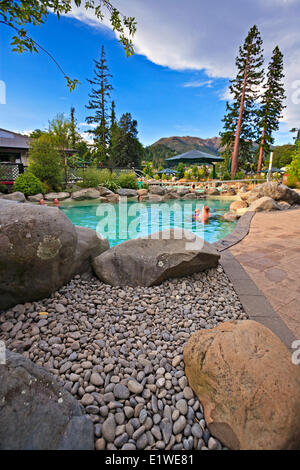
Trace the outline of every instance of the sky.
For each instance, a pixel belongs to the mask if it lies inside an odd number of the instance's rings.
[[[137,21],[137,32],[134,38],[135,55],[127,59],[115,33],[110,29],[107,17],[102,23],[82,7],[73,9],[71,13],[59,20],[53,15],[49,16],[44,26],[30,28],[31,36],[51,53],[70,77],[79,79],[80,83],[71,94],[68,89],[64,77],[46,54],[11,53],[10,42],[12,34],[9,27],[0,26],[0,127],[17,132],[28,132],[37,128],[46,129],[49,120],[59,113],[69,116],[71,106],[75,107],[77,120],[82,133],[89,129],[84,120],[89,113],[85,107],[91,89],[87,79],[93,77],[94,59],[99,59],[102,44],[104,45],[113,87],[112,97],[116,103],[117,117],[128,111],[138,122],[139,138],[144,145],[150,145],[160,138],[174,136],[194,136],[205,138],[217,136],[222,128],[222,120],[225,111],[229,79],[235,76],[235,57],[251,26],[256,23],[263,37],[266,68],[275,45],[278,45],[284,54],[286,106],[279,130],[275,135],[275,144],[293,142],[289,130],[300,125],[300,0],[184,0],[112,0],[114,5],[124,14],[135,17]]]

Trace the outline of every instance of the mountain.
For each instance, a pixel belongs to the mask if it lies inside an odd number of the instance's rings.
[[[164,146],[176,152],[175,154],[179,154],[187,152],[191,150],[198,150],[215,155],[219,153],[220,145],[220,138],[216,137],[204,139],[197,137],[193,137],[187,136],[183,137],[174,136],[167,138],[162,138],[150,146],[153,150],[157,146]]]

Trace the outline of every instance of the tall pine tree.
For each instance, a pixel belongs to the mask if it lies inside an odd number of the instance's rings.
[[[138,166],[143,156],[143,147],[137,137],[138,132],[137,129],[137,121],[133,119],[130,113],[124,113],[120,119],[112,128],[111,136],[110,157],[112,166],[117,167],[125,167],[129,168]]]
[[[261,108],[258,114],[258,121],[259,139],[258,143],[260,144],[257,168],[258,174],[261,170],[263,159],[263,155],[270,151],[270,147],[273,143],[274,139],[272,135],[274,131],[278,130],[279,126],[279,120],[282,114],[282,110],[284,109],[283,102],[285,95],[284,87],[282,81],[284,77],[283,70],[283,55],[277,45],[273,52],[271,60],[268,67],[267,80],[263,87],[264,92],[261,98]]]
[[[110,134],[109,130],[110,126],[108,120],[109,119],[108,112],[108,105],[110,98],[110,93],[113,88],[110,83],[110,79],[112,76],[109,71],[106,61],[104,47],[102,45],[100,61],[94,60],[95,64],[94,77],[92,80],[88,79],[88,81],[92,86],[92,91],[89,95],[90,100],[86,108],[93,111],[93,115],[86,117],[86,122],[89,124],[96,125],[94,129],[87,131],[94,135],[94,151],[96,156],[96,160],[106,163],[108,158],[108,154],[107,149],[109,144]]]
[[[225,157],[231,153],[231,176],[233,179],[238,168],[239,159],[246,160],[251,155],[252,141],[256,138],[254,126],[257,109],[257,101],[259,94],[259,88],[263,79],[263,57],[262,40],[256,24],[250,30],[244,42],[243,46],[239,48],[239,54],[236,60],[236,64],[238,71],[236,78],[230,81],[230,85],[229,89],[233,99],[231,103],[227,103],[227,112],[223,120],[224,124],[224,130],[221,134],[221,144],[224,150]]]

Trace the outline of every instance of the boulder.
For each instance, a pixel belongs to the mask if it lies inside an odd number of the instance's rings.
[[[112,191],[105,187],[100,186],[97,188],[100,194],[100,196],[102,196],[113,195],[114,193]]]
[[[70,197],[70,193],[68,192],[56,192],[58,193],[53,192],[51,193],[49,193],[45,194],[44,198],[49,201],[54,201],[52,200],[56,199],[59,201],[65,200],[66,199]]]
[[[67,282],[78,272],[82,272],[82,265],[86,266],[87,262],[91,257],[91,248],[84,243],[81,239],[82,234],[58,208],[28,204],[21,204],[10,201],[0,200],[0,310],[8,308],[17,304],[37,300],[48,296]],[[101,241],[98,246],[104,246]],[[79,255],[79,261],[75,257]]]
[[[163,196],[163,200],[166,201],[171,200],[175,200],[179,199],[179,197],[177,193],[175,192],[168,192]]]
[[[6,350],[6,364],[0,365],[1,380],[0,385],[0,393],[2,404],[0,408],[0,422],[6,425],[0,427],[0,450],[94,450],[93,425],[91,418],[84,414],[83,409],[77,400],[59,384],[56,378],[43,368],[36,365],[28,359],[18,354]]]
[[[248,207],[244,207],[246,208],[240,208],[235,211],[236,215],[239,217],[243,216],[249,209],[250,211],[250,208]]]
[[[226,213],[222,216],[225,221],[230,222],[236,221],[239,217],[235,211],[234,212],[230,211]]]
[[[154,195],[158,195],[163,196],[165,193],[165,189],[158,185],[150,185],[149,188],[149,192]]]
[[[180,188],[182,189],[178,189],[177,192],[178,196],[182,198],[184,195],[185,197],[185,195],[190,193],[190,190],[187,188]]]
[[[36,202],[36,203],[40,202],[41,199],[45,199],[44,198],[43,194],[39,193],[39,194],[28,196],[28,198],[27,198],[29,202]]]
[[[184,195],[182,198],[184,200],[194,200],[200,197],[200,194],[196,192],[189,192],[189,193]]]
[[[136,197],[137,195],[137,191],[133,189],[122,188],[117,190],[117,194],[122,197]]]
[[[229,190],[224,190],[219,193],[219,195],[225,197],[229,196],[233,196],[237,194],[236,193],[235,189],[227,189]]]
[[[251,203],[250,208],[249,206],[249,211],[256,211],[254,212],[263,211],[267,211],[278,210],[280,209],[278,205],[275,200],[269,197],[265,196]]]
[[[295,191],[291,189],[287,186],[274,182],[268,182],[261,184],[254,187],[248,197],[248,202],[252,203],[256,200],[263,197],[269,197],[276,201],[284,201],[290,204],[300,204],[300,195]]]
[[[281,211],[282,210],[287,210],[291,208],[291,205],[288,203],[284,201],[280,201],[279,200],[278,205]]]
[[[78,238],[75,255],[74,266],[74,271],[77,274],[81,274],[92,271],[92,262],[94,258],[98,256],[105,251],[109,249],[109,244],[108,240],[104,238],[94,230],[89,228],[83,227],[76,227],[76,230]]]
[[[224,322],[210,330],[202,329],[193,334],[184,349],[185,372],[190,384],[204,408],[204,416],[210,432],[226,446],[232,449],[249,450],[264,450],[299,449],[300,443],[300,368],[292,363],[291,354],[284,344],[267,328],[261,324],[251,320]]]
[[[103,203],[118,203],[119,201],[119,195],[114,193],[110,193],[112,194],[108,194],[105,196],[101,196],[99,199],[100,202]]]
[[[72,193],[72,199],[79,201],[83,200],[98,199],[100,196],[100,192],[97,190],[93,188],[86,188],[78,191],[76,191]]]
[[[172,229],[153,234],[149,237],[132,239],[111,248],[94,259],[93,264],[93,268],[98,277],[104,282],[113,286],[149,286],[156,285],[169,278],[179,277],[187,275],[217,266],[220,256],[213,246],[191,232],[180,229]]]
[[[149,193],[147,199],[150,202],[162,202],[168,199],[170,198],[165,199],[166,196],[162,196],[155,194],[153,194]]]
[[[213,188],[209,188],[205,190],[205,194],[209,196],[213,196],[215,195],[219,196],[220,194],[218,190],[219,189]]]
[[[25,195],[21,192],[17,191],[9,194],[0,195],[0,199],[8,200],[22,203],[26,201]]]
[[[246,201],[238,200],[233,202],[232,202],[230,206],[230,211],[236,211],[237,209],[244,208],[248,207],[248,205]]]
[[[148,190],[146,189],[138,189],[137,191],[137,195],[140,196],[146,196],[148,194]]]

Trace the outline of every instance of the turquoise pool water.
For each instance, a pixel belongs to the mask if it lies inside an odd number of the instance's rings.
[[[212,243],[223,238],[231,232],[237,223],[224,221],[220,216],[229,210],[229,207],[232,201],[228,200],[213,200],[199,201],[169,201],[162,204],[129,202],[126,204],[102,204],[84,201],[80,203],[68,203],[59,207],[74,225],[91,228],[98,231],[101,235],[109,240],[110,246],[113,246],[129,239],[147,235],[162,230],[175,227],[179,227],[193,232],[207,241]],[[193,215],[196,207],[202,209],[204,203],[210,207],[212,216],[206,224],[193,221]]]

